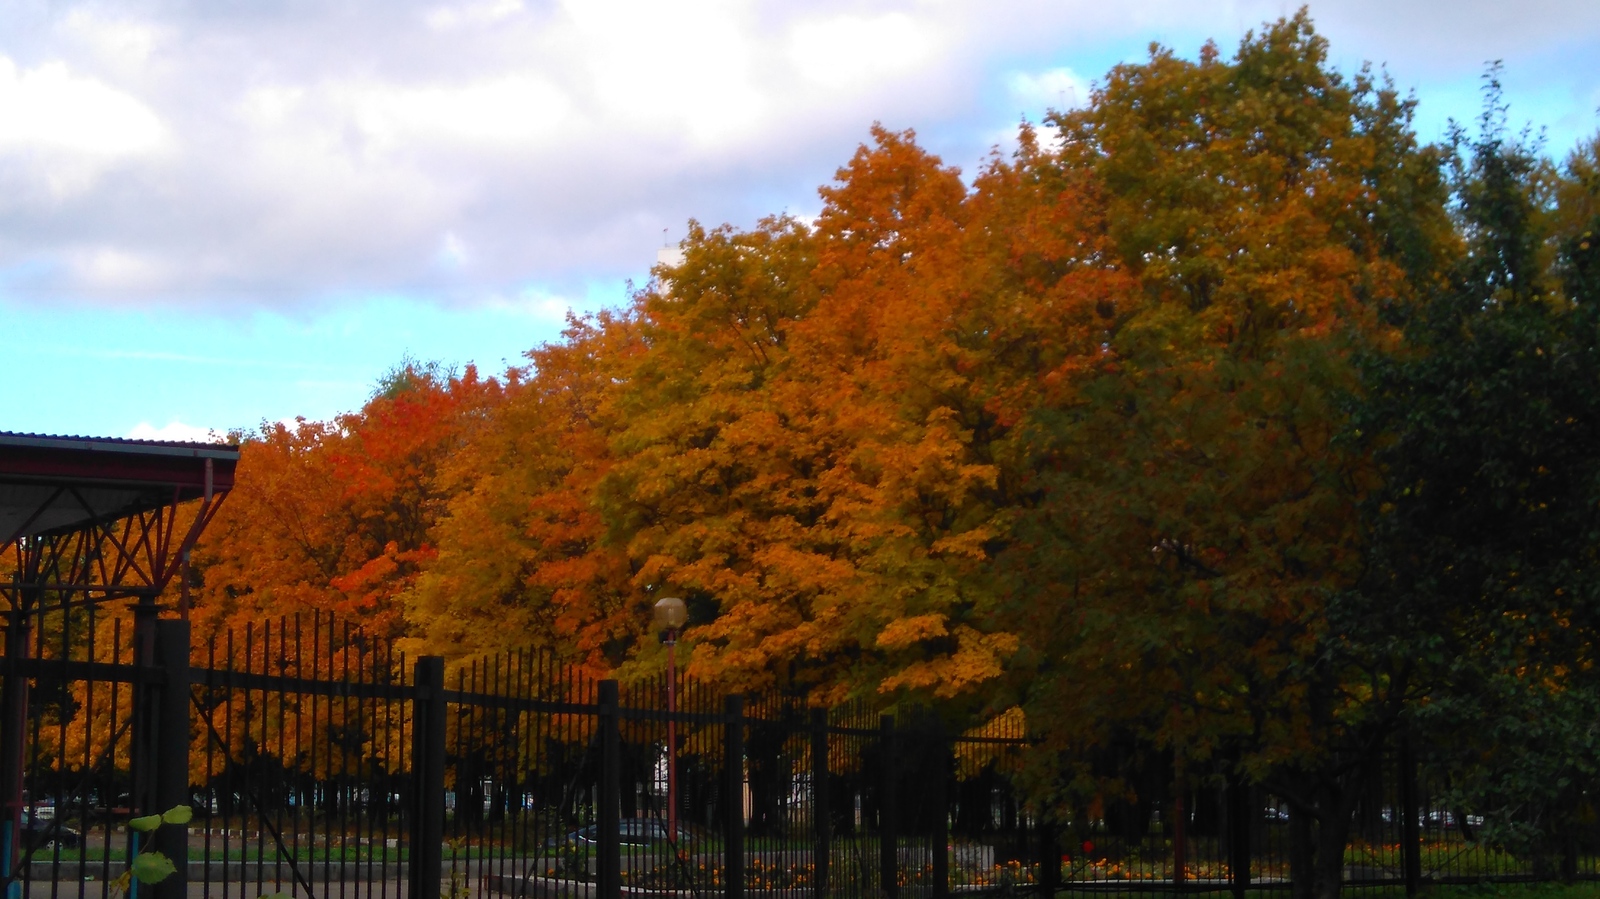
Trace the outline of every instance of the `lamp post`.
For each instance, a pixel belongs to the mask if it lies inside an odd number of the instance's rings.
[[[663,597],[653,605],[653,621],[661,631],[661,637],[668,650],[667,698],[668,702],[667,741],[667,812],[668,838],[675,846],[677,841],[676,738],[676,678],[675,649],[679,631],[687,620],[687,610],[683,600],[675,597]]]

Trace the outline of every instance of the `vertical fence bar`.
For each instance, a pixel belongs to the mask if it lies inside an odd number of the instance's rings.
[[[439,899],[442,874],[442,848],[445,813],[444,798],[446,707],[444,696],[444,661],[442,657],[421,656],[414,663],[414,697],[412,721],[412,810],[408,873],[409,899]]]
[[[599,789],[599,807],[597,817],[598,845],[596,877],[600,899],[618,899],[621,891],[620,826],[620,803],[621,759],[618,682],[614,680],[603,680],[598,684],[600,762]]]
[[[186,620],[163,620],[154,622],[155,656],[164,680],[158,687],[155,745],[159,750],[152,764],[155,807],[149,813],[160,813],[177,806],[189,806],[189,758],[191,735],[190,702],[191,687],[190,658],[190,622]],[[186,899],[188,892],[188,828],[187,824],[161,826],[152,837],[153,848],[174,862],[176,871],[153,887],[154,899]]]
[[[825,709],[813,708],[810,713],[810,738],[812,795],[811,800],[813,823],[813,893],[816,899],[823,899],[828,895],[831,846],[831,811],[829,807],[829,740],[827,714]]]
[[[744,713],[742,696],[730,696],[725,699],[723,816],[724,820],[724,899],[743,899],[745,892],[744,795]]]
[[[880,744],[879,849],[880,887],[884,896],[894,899],[898,896],[898,864],[896,816],[896,747],[895,718],[891,715],[880,716]]]

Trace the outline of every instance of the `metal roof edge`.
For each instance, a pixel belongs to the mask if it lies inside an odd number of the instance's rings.
[[[223,444],[207,444],[172,441],[147,441],[127,439],[46,435],[0,432],[0,448],[9,447],[68,450],[136,455],[154,455],[203,459],[209,458],[221,461],[237,461],[240,455],[238,446]]]

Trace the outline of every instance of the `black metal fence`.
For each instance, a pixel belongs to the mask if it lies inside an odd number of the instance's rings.
[[[0,880],[10,897],[107,897],[137,853],[156,851],[186,862],[157,886],[128,884],[129,899],[252,899],[278,893],[322,899],[460,899],[493,895],[614,899],[634,892],[723,899],[755,897],[916,899],[962,893],[1020,894],[1244,891],[1288,889],[1288,815],[1282,802],[1259,789],[1218,782],[1175,797],[1158,781],[1128,800],[1100,799],[1046,823],[1030,809],[1014,783],[1030,749],[1020,712],[963,729],[918,712],[889,715],[862,705],[818,710],[791,696],[724,696],[692,682],[677,684],[670,710],[666,680],[601,681],[539,653],[514,653],[449,667],[438,657],[407,658],[387,643],[323,615],[288,618],[192,642],[187,621],[165,620],[149,605],[130,612],[82,606],[9,621],[0,668]],[[1344,875],[1351,886],[1399,888],[1434,882],[1600,876],[1595,834],[1574,834],[1557,866],[1497,849],[1479,837],[1476,818],[1429,799],[1443,793],[1422,767],[1395,759],[1358,807]],[[142,836],[127,827],[130,819],[176,806],[192,808],[193,820]]]

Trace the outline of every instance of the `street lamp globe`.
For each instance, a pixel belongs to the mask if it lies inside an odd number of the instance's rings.
[[[653,611],[653,619],[656,626],[662,630],[677,631],[686,623],[687,617],[686,605],[682,599],[675,597],[663,597],[654,604]]]

